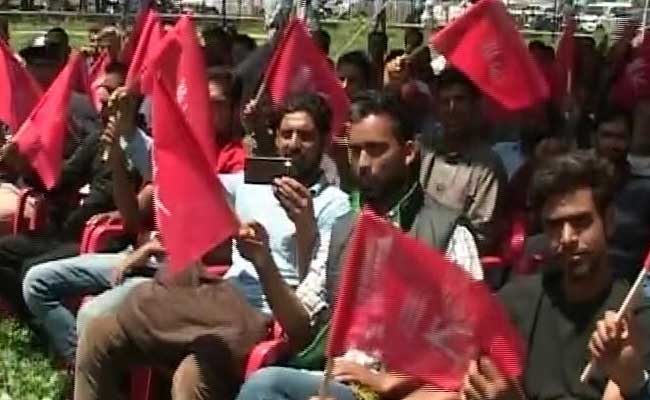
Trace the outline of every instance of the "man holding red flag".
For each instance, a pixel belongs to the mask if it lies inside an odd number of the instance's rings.
[[[608,162],[588,152],[575,152],[550,159],[536,171],[531,188],[531,202],[550,241],[551,258],[542,269],[543,273],[514,281],[503,288],[500,294],[512,320],[527,343],[528,357],[521,384],[525,398],[541,399],[570,398],[591,399],[614,398],[635,399],[649,396],[646,370],[650,367],[648,350],[636,338],[650,334],[650,309],[646,298],[636,303],[629,315],[621,320],[615,319],[610,311],[619,309],[630,287],[625,281],[614,278],[608,258],[607,233],[612,222],[612,203],[614,196],[613,170]],[[461,393],[466,399],[483,399],[492,398],[503,399],[513,388],[512,384],[498,385],[501,390],[494,391],[494,382],[504,382],[500,374],[495,375],[480,365],[469,368]],[[592,355],[596,356],[596,364],[601,368],[585,383],[580,382],[581,372]]]
[[[248,257],[254,258],[266,291],[275,294],[270,300],[276,317],[283,327],[296,354],[289,365],[296,368],[267,368],[257,373],[246,382],[239,395],[238,400],[281,399],[303,400],[317,393],[320,380],[318,375],[303,372],[297,369],[322,369],[332,304],[338,292],[338,278],[345,252],[349,252],[351,235],[356,216],[362,206],[368,207],[392,223],[433,248],[445,249],[448,257],[464,267],[476,280],[483,277],[476,247],[471,234],[458,220],[459,214],[441,205],[424,193],[417,180],[418,158],[414,140],[414,130],[407,115],[395,98],[372,92],[355,99],[351,108],[350,127],[351,166],[360,190],[352,196],[353,212],[338,220],[333,230],[328,259],[325,265],[312,264],[310,272],[295,293],[284,289],[272,272],[264,246],[249,249]],[[380,360],[359,351],[350,351],[344,357],[336,359],[334,365],[335,382],[330,387],[331,393],[339,400],[355,398],[354,392],[359,393],[398,397],[416,389],[419,385],[415,379],[377,369]]]
[[[255,245],[248,226],[234,234],[240,241],[239,251],[232,251],[232,264],[223,280],[211,278],[192,262],[201,244],[217,242],[219,237],[232,234],[229,225],[224,227],[224,218],[205,218],[205,204],[188,205],[190,201],[203,201],[207,196],[187,201],[181,196],[209,192],[210,188],[189,190],[187,172],[183,175],[185,190],[174,193],[172,188],[180,182],[167,180],[155,181],[166,186],[159,191],[158,218],[164,243],[177,276],[169,282],[150,282],[139,285],[113,314],[90,321],[81,338],[78,350],[75,389],[75,400],[110,399],[120,396],[118,377],[133,364],[141,362],[164,366],[175,370],[173,397],[180,399],[204,399],[232,396],[241,379],[242,363],[255,342],[263,338],[271,311],[266,299],[270,295],[260,286],[257,268],[245,257],[245,246]],[[328,135],[331,113],[323,99],[312,94],[290,98],[280,115],[276,138],[279,155],[291,157],[296,168],[294,177],[279,178],[271,185],[246,184],[242,173],[220,176],[240,219],[261,221],[271,227],[268,239],[279,278],[290,288],[295,288],[306,273],[310,262],[324,262],[333,222],[349,210],[347,196],[324,180],[320,164]],[[156,157],[168,178],[174,171],[171,142],[164,142],[168,160],[160,163],[160,153]],[[199,224],[211,224],[211,233],[187,241],[187,224],[193,224],[196,236]],[[201,158],[198,147],[188,153],[187,144],[183,144],[182,155]],[[192,135],[186,123],[178,124],[169,123],[167,129],[185,127],[184,135]],[[167,112],[153,116],[168,121],[174,107],[168,104]],[[202,174],[213,174],[213,168],[203,161]],[[219,250],[229,253],[230,241],[226,240]],[[161,130],[157,121],[153,128]],[[179,211],[183,205],[189,209]]]

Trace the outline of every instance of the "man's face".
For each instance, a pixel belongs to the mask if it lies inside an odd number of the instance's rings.
[[[343,63],[338,66],[337,71],[339,79],[349,98],[351,98],[358,93],[368,88],[367,82],[359,68],[353,64]]]
[[[120,38],[115,34],[109,33],[111,34],[105,34],[98,38],[98,47],[100,51],[106,51],[112,58],[116,58],[118,55],[121,47],[120,42]]]
[[[381,115],[370,115],[359,122],[350,125],[349,153],[351,169],[353,174],[357,181],[361,194],[366,201],[379,203],[389,198],[406,183],[409,177],[410,166],[415,158],[414,142],[400,143],[395,136],[393,122],[389,116]]]
[[[213,81],[208,81],[209,94],[209,98],[214,111],[214,127],[217,137],[224,137],[230,135],[232,114],[231,109],[231,103],[221,82]]]
[[[457,138],[470,132],[474,127],[476,119],[476,114],[480,112],[479,103],[470,89],[460,84],[455,84],[444,88],[439,91],[439,114],[443,129],[444,134],[453,137]]]
[[[631,134],[624,119],[620,118],[614,120],[601,123],[598,127],[597,132],[597,150],[600,155],[606,158],[615,164],[619,164],[625,161],[630,144],[631,138]]]
[[[607,246],[605,221],[598,211],[590,188],[582,188],[565,193],[551,196],[542,209],[542,220],[544,231],[550,241],[551,249],[563,268],[564,286],[569,295],[576,294],[572,297],[578,297],[582,294],[591,292],[606,267]]]
[[[300,111],[285,114],[276,133],[276,146],[279,156],[291,158],[298,177],[308,177],[318,169],[320,165],[324,144],[312,118],[307,112]]]

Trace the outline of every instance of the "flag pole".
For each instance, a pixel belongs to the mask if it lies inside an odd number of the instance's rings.
[[[645,32],[647,28],[648,10],[650,0],[645,0],[644,11],[643,10],[642,23],[641,40],[642,44],[645,39]]]
[[[369,23],[368,21],[375,21],[378,17],[385,9],[388,5],[388,4],[393,2],[395,0],[385,0],[382,4],[374,14],[371,18],[366,19],[364,23],[360,25],[356,32],[352,35],[348,41],[344,43],[344,45],[336,52],[335,59],[340,58],[343,53],[352,45],[364,30],[368,27]]]
[[[639,273],[634,283],[625,298],[615,317],[616,321],[618,321],[627,313],[630,306],[647,273],[647,269],[650,268],[650,252],[649,252]],[[580,377],[580,382],[585,383],[593,371],[594,365],[593,359],[591,360],[584,369]]]
[[[320,384],[318,396],[319,400],[325,400],[329,395],[329,383],[331,382],[332,378],[333,365],[333,361],[332,357],[328,357],[326,363],[324,374]]]

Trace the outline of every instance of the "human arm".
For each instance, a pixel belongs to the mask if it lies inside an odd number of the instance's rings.
[[[275,317],[287,334],[291,347],[297,350],[304,348],[311,338],[309,315],[291,287],[287,285],[280,274],[271,254],[268,243],[268,235],[265,228],[257,222],[245,223],[240,230],[237,240],[237,244],[240,254],[254,265],[266,296]]]
[[[130,254],[114,269],[113,278],[113,285],[117,286],[123,282],[126,275],[138,269],[146,267],[151,256],[158,256],[166,254],[165,249],[158,237],[154,237],[148,242],[143,245]]]

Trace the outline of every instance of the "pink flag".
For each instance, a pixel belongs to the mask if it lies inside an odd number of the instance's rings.
[[[509,110],[525,109],[543,101],[549,97],[549,88],[545,78],[534,61],[514,23],[501,0],[479,0],[462,15],[432,37],[431,44],[446,57],[450,64],[463,72],[487,95],[491,97]]]
[[[3,96],[0,100],[0,120],[9,126],[12,133],[16,132],[29,115],[41,96],[42,92],[41,88],[31,75],[17,59],[4,41],[0,41],[0,92]]]
[[[153,83],[154,178],[157,222],[164,243],[169,255],[171,270],[175,272],[181,272],[221,242],[230,238],[237,232],[239,225],[236,218],[226,200],[225,192],[214,170],[214,164],[205,156],[205,152],[195,130],[191,129],[176,98],[162,81],[163,77],[159,76]]]
[[[163,30],[158,13],[153,10],[149,9],[146,14],[143,27],[134,53],[129,66],[126,82],[126,87],[139,87],[143,69],[150,58],[155,45],[160,42],[163,36]],[[146,81],[144,84],[147,85]]]
[[[70,95],[73,87],[79,83],[80,69],[84,67],[84,58],[78,53],[73,53],[64,69],[59,74],[50,87],[41,98],[28,118],[22,125],[13,138],[20,152],[30,163],[39,176],[47,189],[52,189],[57,183],[60,174],[63,156],[63,149],[66,133],[68,112]]]
[[[650,98],[650,46],[645,43],[650,43],[650,39],[646,38],[644,43],[640,45],[630,62],[626,65],[612,89],[612,97],[615,102],[628,109],[632,109],[639,100],[643,99]]]
[[[112,61],[110,55],[104,50],[90,68],[88,72],[88,80],[89,88],[88,88],[91,99],[97,111],[101,111],[102,106],[100,97],[99,96],[99,91],[101,86],[104,82],[105,76],[105,69]]]
[[[415,239],[406,235],[370,211],[364,210],[358,220],[350,245],[337,298],[328,348],[328,357],[338,356],[351,348],[361,350],[380,359],[389,370],[398,371],[423,380],[443,389],[458,390],[470,361],[481,355],[489,356],[506,376],[514,378],[521,375],[523,363],[522,342],[501,305],[481,282],[475,281],[463,270],[447,261],[442,255]]]
[[[289,95],[302,92],[319,93],[327,99],[333,113],[332,122],[332,129],[335,136],[344,134],[344,125],[347,120],[350,105],[348,98],[335,73],[328,63],[327,58],[316,45],[309,35],[306,26],[298,19],[294,19],[287,26],[266,71],[268,89],[274,104],[279,105],[283,103]]]

